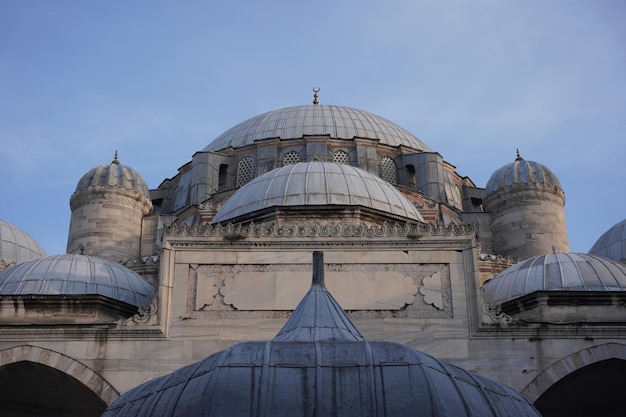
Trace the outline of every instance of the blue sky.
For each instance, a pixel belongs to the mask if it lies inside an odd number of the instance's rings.
[[[311,103],[313,86],[320,86],[320,103],[352,107],[378,114],[409,130],[482,188],[493,171],[514,160],[517,147],[525,159],[544,163],[559,177],[566,194],[566,215],[572,252],[586,252],[604,231],[625,218],[626,140],[626,2],[621,0],[401,1],[158,1],[0,0],[0,217],[22,228],[39,241],[48,254],[64,253],[70,217],[69,199],[82,175],[95,166],[110,162],[118,149],[120,161],[141,172],[150,188],[155,188],[223,131],[250,117],[277,108]]]

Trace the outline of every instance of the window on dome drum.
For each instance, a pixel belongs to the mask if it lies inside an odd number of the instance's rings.
[[[350,161],[349,154],[343,150],[339,150],[339,151],[334,152],[332,158],[332,162],[338,163],[341,164],[350,165]]]
[[[218,183],[218,191],[221,191],[227,188],[227,177],[228,165],[226,164],[220,164],[219,168]]]
[[[246,184],[252,180],[253,174],[252,167],[253,169],[253,159],[250,157],[245,157],[239,161],[238,165],[237,174],[237,186],[240,187]]]
[[[296,151],[291,151],[284,154],[283,159],[283,165],[287,165],[294,164],[300,162],[300,154]]]
[[[415,188],[416,186],[416,173],[414,165],[410,164],[409,164],[404,168],[406,168],[408,184],[409,187]]]
[[[397,178],[396,165],[392,158],[386,156],[382,158],[381,163],[381,178],[386,181],[392,184],[397,183]]]

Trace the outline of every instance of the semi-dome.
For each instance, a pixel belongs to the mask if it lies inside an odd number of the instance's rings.
[[[275,169],[256,178],[241,188],[229,199],[225,202],[213,219],[213,223],[224,222],[265,208],[293,206],[321,206],[346,205],[366,207],[414,221],[424,221],[416,207],[394,187],[380,178],[366,171],[349,165],[326,162],[302,162]]]
[[[474,374],[398,343],[366,341],[324,286],[321,253],[317,252],[314,257],[312,286],[283,328],[272,341],[240,343],[172,373],[149,381],[123,394],[107,408],[102,417],[158,415],[162,417],[260,416],[285,417],[299,416],[372,417],[441,416],[540,416],[535,408],[516,391],[495,381]]]
[[[626,218],[613,226],[604,233],[602,234],[589,251],[589,254],[603,257],[618,261],[622,261],[626,260]]]
[[[329,105],[301,105],[274,110],[249,119],[229,129],[204,148],[204,151],[214,152],[229,148],[239,148],[251,145],[258,140],[273,138],[278,138],[282,140],[297,139],[310,135],[327,135],[331,138],[351,140],[355,137],[378,140],[380,144],[396,147],[403,146],[419,151],[431,151],[420,139],[389,120],[367,112],[343,106]]]
[[[141,276],[122,265],[102,258],[77,254],[64,254],[43,257],[19,264],[0,273],[0,296],[35,296],[58,295],[74,296],[83,295],[99,295],[128,304],[135,307],[144,307],[149,305],[156,292],[154,288]]]
[[[544,165],[533,161],[528,161],[522,158],[518,151],[516,160],[500,168],[493,173],[487,183],[485,191],[485,197],[498,190],[518,184],[539,184],[556,188],[562,190],[560,182],[554,173]]]
[[[45,256],[45,252],[38,242],[27,233],[18,227],[1,219],[0,220],[0,264],[9,265],[17,264],[40,257]]]
[[[555,253],[531,258],[510,267],[485,284],[483,288],[485,300],[492,305],[500,304],[539,291],[561,292],[566,291],[603,292],[626,291],[626,265],[605,258],[579,253]]]
[[[120,164],[116,151],[114,159],[110,164],[103,164],[88,171],[79,181],[76,188],[75,192],[94,186],[114,186],[137,192],[147,197],[149,196],[149,190],[142,176],[137,171],[130,167]]]

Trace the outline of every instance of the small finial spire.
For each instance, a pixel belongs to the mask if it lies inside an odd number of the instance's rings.
[[[319,103],[318,98],[318,93],[320,90],[320,88],[319,87],[315,87],[313,88],[314,96],[313,104],[316,105]]]
[[[113,159],[112,164],[119,164],[118,156],[118,152],[117,150],[115,151],[114,160]]]
[[[519,150],[517,147],[516,152],[516,161],[519,161],[524,159],[520,156],[520,154]]]
[[[325,287],[324,276],[324,260],[322,251],[313,251],[313,271],[312,284],[317,284],[321,286],[321,287]]]
[[[85,249],[84,245],[81,245],[80,248],[80,255],[84,255],[85,253]]]

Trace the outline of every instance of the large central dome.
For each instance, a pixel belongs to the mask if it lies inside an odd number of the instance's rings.
[[[222,134],[206,147],[204,151],[214,152],[229,148],[239,148],[251,145],[256,141],[271,138],[279,138],[284,140],[301,138],[306,135],[328,135],[332,138],[350,140],[356,137],[379,140],[381,144],[396,147],[401,145],[420,151],[431,151],[422,141],[401,127],[379,116],[363,111],[341,106],[327,105],[300,105],[271,111],[254,117],[235,126]]]

